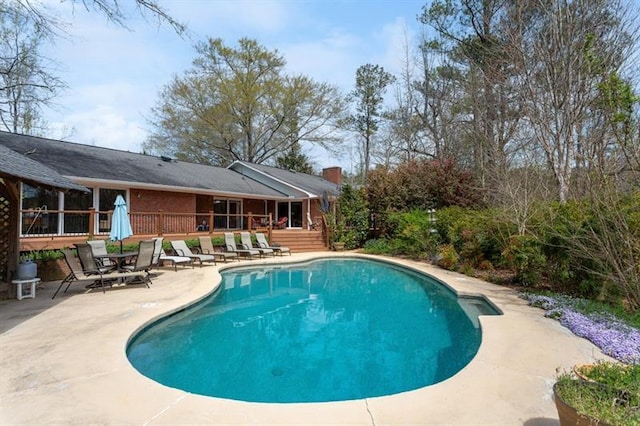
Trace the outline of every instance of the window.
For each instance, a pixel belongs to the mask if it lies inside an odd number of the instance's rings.
[[[35,187],[22,183],[22,210],[32,210],[22,214],[22,225],[21,232],[23,235],[44,234],[58,233],[58,213],[56,212],[58,208],[59,192],[56,190],[52,190]],[[49,210],[55,211],[51,214]]]
[[[242,209],[242,205],[240,200],[234,200],[216,199],[213,206],[214,218],[214,228],[219,229],[239,229],[242,223],[241,219]]]
[[[93,191],[88,193],[77,191],[69,191],[63,194],[64,203],[63,224],[64,226],[63,233],[67,234],[74,233],[87,233],[89,224],[89,216],[87,212],[93,205]],[[84,213],[79,213],[80,210]]]
[[[106,213],[100,213],[98,223],[98,232],[109,232],[111,227],[110,220],[110,216],[106,212],[114,210],[114,205],[117,195],[122,195],[126,199],[126,190],[103,188],[99,188],[99,199],[98,210]]]

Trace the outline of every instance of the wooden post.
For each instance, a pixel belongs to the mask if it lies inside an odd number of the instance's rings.
[[[159,236],[163,236],[163,228],[164,218],[164,214],[163,210],[158,210],[157,230],[157,235]]]
[[[248,218],[247,229],[249,232],[252,231],[253,227],[253,219],[252,212],[248,212]]]
[[[88,232],[89,239],[92,239],[95,233],[95,228],[96,212],[94,207],[90,207],[89,209]]]
[[[20,240],[21,231],[20,226],[22,213],[20,209],[20,193],[18,181],[11,181],[7,178],[2,182],[0,182],[0,198],[5,194],[9,202],[9,210],[7,215],[9,220],[7,234],[6,258],[0,258],[0,262],[7,262],[3,265],[6,271],[5,279],[9,298],[16,298],[16,287],[10,284],[14,278],[17,271],[21,241]],[[3,288],[5,283],[1,283]],[[4,186],[6,191],[2,190]]]
[[[209,211],[209,235],[211,235],[213,234],[214,226],[214,213],[213,211]]]
[[[270,243],[272,240],[272,221],[273,223],[272,217],[272,213],[269,213],[268,222],[268,239]]]

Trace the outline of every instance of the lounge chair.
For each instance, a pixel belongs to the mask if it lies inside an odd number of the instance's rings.
[[[271,248],[254,247],[252,241],[250,232],[240,232],[243,249],[254,249],[259,251],[261,257],[264,257],[269,254],[274,256],[274,252]]]
[[[69,268],[70,272],[61,282],[59,286],[53,295],[52,300],[57,295],[59,291],[66,282],[67,286],[64,291],[65,293],[72,283],[76,281],[97,281],[95,274],[91,275],[86,275],[84,272],[80,261],[70,249],[64,249],[62,251],[66,263]]]
[[[167,255],[163,248],[163,241],[164,237],[153,237],[154,243],[154,252],[152,265],[158,267],[165,262],[169,262],[173,266],[175,271],[177,271],[177,264],[191,265],[193,269],[194,265],[193,259],[185,256],[173,256]]]
[[[234,234],[230,232],[225,232],[224,234],[226,249],[227,252],[237,253],[238,254],[249,258],[250,260],[254,256],[259,256],[261,255],[259,251],[255,249],[238,249],[236,245],[235,238]]]
[[[78,276],[87,279],[92,279],[99,283],[104,293],[105,292],[104,283],[105,280],[125,280],[131,278],[140,278],[145,280],[146,271],[111,272],[108,272],[108,269],[101,267],[97,263],[93,254],[91,245],[84,243],[82,244],[76,244],[78,255],[82,269]]]
[[[201,268],[204,262],[211,262],[214,264],[216,264],[215,256],[208,254],[199,254],[193,253],[189,247],[186,244],[184,240],[176,240],[171,242],[172,246],[177,255],[182,256],[188,257],[195,261],[196,260],[198,261]]]
[[[269,244],[266,237],[263,233],[256,232],[256,239],[259,247],[265,249],[269,249],[273,250],[275,254],[283,255],[283,253],[288,253],[290,256],[291,254],[290,248],[282,246],[274,246]]]
[[[230,252],[216,251],[213,245],[211,238],[207,236],[200,236],[199,238],[200,248],[202,253],[212,255],[218,257],[226,263],[228,259],[237,259],[239,254]]]

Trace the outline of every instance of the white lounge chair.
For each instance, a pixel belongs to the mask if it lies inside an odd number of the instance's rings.
[[[266,238],[266,236],[262,233],[256,232],[256,239],[258,244],[260,248],[268,249],[272,249],[276,254],[283,255],[283,253],[288,253],[290,256],[291,254],[290,248],[282,246],[276,246],[270,245]]]
[[[153,265],[158,267],[165,262],[169,263],[173,266],[175,271],[177,271],[177,264],[187,265],[191,265],[192,269],[194,267],[194,263],[192,259],[188,257],[184,256],[175,256],[167,255],[163,248],[163,241],[164,237],[155,237],[153,239],[155,244],[154,249]]]
[[[236,253],[243,256],[247,257],[250,259],[254,256],[260,256],[260,252],[255,249],[238,249],[236,245],[235,238],[234,234],[230,232],[225,232],[224,235],[225,239],[226,251],[229,252]]]
[[[250,232],[240,232],[243,249],[254,249],[259,251],[261,257],[265,257],[266,255],[270,255],[274,256],[274,252],[271,248],[254,247],[252,242]]]
[[[182,256],[188,257],[195,261],[195,260],[199,261],[201,268],[204,262],[211,262],[214,264],[216,264],[215,256],[207,254],[201,254],[193,253],[189,247],[186,244],[184,240],[176,240],[171,242],[172,246],[177,255]]]

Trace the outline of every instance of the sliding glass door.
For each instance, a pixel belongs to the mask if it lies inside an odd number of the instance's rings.
[[[287,217],[287,228],[302,228],[303,218],[302,212],[303,210],[301,201],[292,201],[290,202],[278,202],[277,209],[277,216],[275,219],[279,221],[282,217]]]

